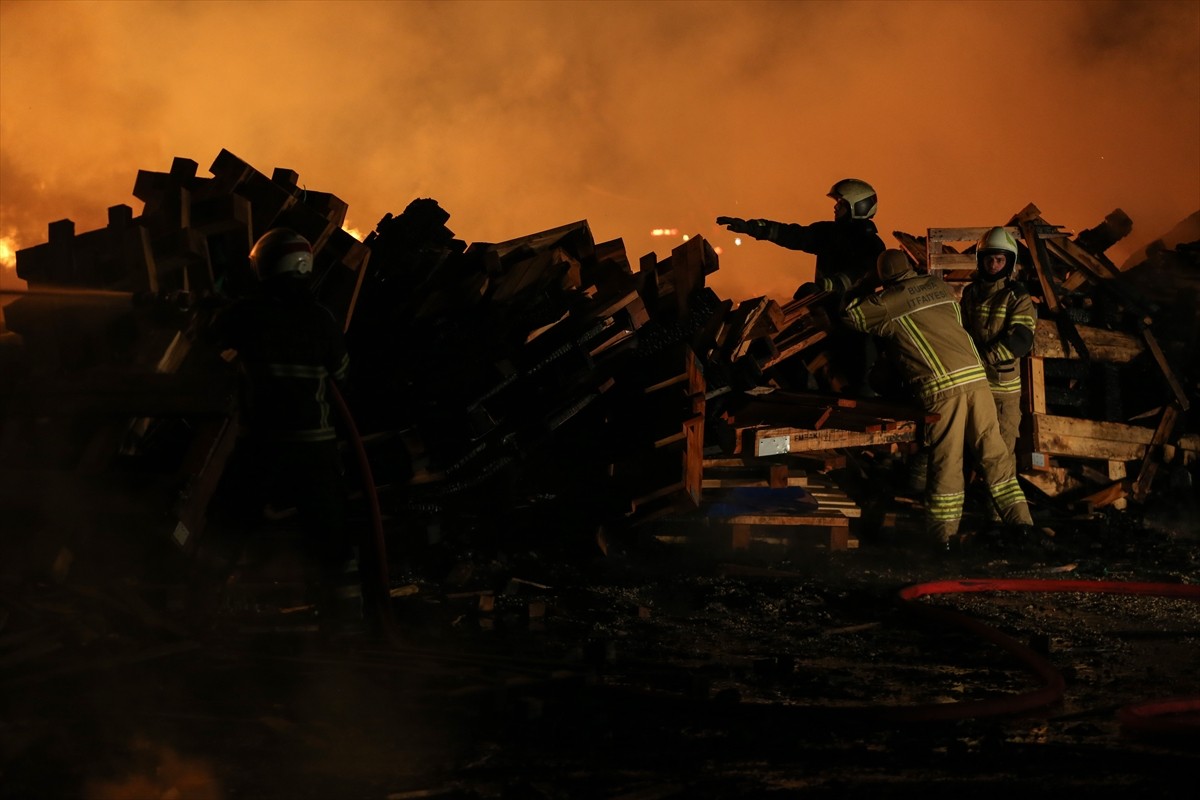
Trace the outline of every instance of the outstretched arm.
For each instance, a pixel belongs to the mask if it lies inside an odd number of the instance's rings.
[[[778,229],[779,223],[764,219],[754,219],[748,220],[736,217],[718,216],[716,220],[717,224],[724,225],[732,232],[749,235],[755,239],[764,240],[772,240]]]

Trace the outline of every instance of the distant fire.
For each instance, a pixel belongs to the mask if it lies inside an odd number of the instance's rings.
[[[136,770],[123,778],[90,779],[82,794],[88,800],[125,800],[129,798],[190,798],[196,800],[219,800],[224,794],[207,761],[183,756],[168,746],[156,744],[139,737],[132,743],[131,750],[132,760],[137,766]]]
[[[12,236],[0,236],[0,269],[7,270],[15,270],[16,262],[16,253],[18,246],[16,239]]]
[[[673,237],[678,235],[678,229],[672,228],[656,228],[651,231],[650,235],[654,237]]]
[[[342,230],[349,234],[359,241],[364,241],[365,236],[361,231],[348,223],[342,225]]]
[[[21,248],[15,235],[0,235],[0,334],[4,333],[7,329],[5,324],[3,306],[16,297],[4,290],[21,290],[25,288],[25,281],[18,279],[16,272],[16,251]]]

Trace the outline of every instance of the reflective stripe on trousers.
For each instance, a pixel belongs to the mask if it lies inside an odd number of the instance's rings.
[[[1027,503],[1016,480],[1015,457],[1001,437],[995,405],[986,383],[981,381],[962,392],[926,401],[926,410],[939,415],[939,419],[926,425],[926,444],[929,455],[929,468],[926,499],[926,525],[928,532],[944,542],[957,534],[961,520],[964,492],[964,447],[977,462],[1004,521],[1011,524],[1032,524]]]

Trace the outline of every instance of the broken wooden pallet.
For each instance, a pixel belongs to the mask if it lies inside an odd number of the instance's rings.
[[[744,458],[714,458],[703,460],[703,476],[701,485],[707,497],[711,499],[718,497],[721,490],[736,488],[772,488],[803,487],[809,496],[816,500],[821,511],[835,511],[853,520],[862,516],[862,509],[829,476],[784,462],[772,460]]]
[[[844,551],[858,548],[859,539],[851,530],[851,519],[837,511],[816,511],[781,514],[741,514],[725,517],[673,521],[657,529],[654,538],[661,543],[687,547],[711,553],[740,553],[784,557],[806,550]]]

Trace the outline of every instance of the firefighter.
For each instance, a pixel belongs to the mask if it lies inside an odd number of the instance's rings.
[[[876,260],[885,247],[873,221],[878,205],[876,190],[864,180],[847,178],[834,183],[827,196],[834,200],[834,220],[814,222],[808,225],[721,216],[715,220],[732,231],[787,248],[817,255],[814,281],[801,284],[792,297],[798,299],[819,292],[829,292],[841,303],[872,293],[877,289]],[[842,364],[851,383],[852,393],[871,396],[875,393],[868,386],[867,376],[875,359],[875,344],[872,338],[843,329],[831,331],[829,346],[834,359]]]
[[[1035,308],[1027,289],[1014,278],[1018,252],[1017,243],[1004,227],[993,227],[981,238],[976,247],[977,269],[970,284],[963,291],[961,303],[964,325],[972,337],[982,357],[996,408],[1001,435],[1009,452],[1014,452],[1021,418],[1020,396],[1021,382],[1018,360],[1032,350],[1036,320]]]
[[[804,284],[796,292],[797,298],[812,289],[845,294],[853,290],[865,294],[877,288],[875,265],[877,257],[885,248],[873,220],[878,205],[876,192],[867,182],[848,177],[834,184],[827,196],[835,200],[833,221],[819,221],[806,225],[759,219],[748,220],[725,216],[717,217],[716,221],[732,232],[745,234],[789,249],[807,252],[817,256],[814,283]]]
[[[1000,517],[1023,539],[1031,535],[1032,520],[1027,502],[1017,482],[1014,457],[1001,438],[984,366],[970,335],[962,325],[960,307],[950,287],[937,276],[917,274],[903,251],[890,248],[878,257],[877,270],[882,292],[850,301],[842,318],[853,329],[878,335],[886,340],[888,355],[926,411],[939,417],[925,426],[925,445],[929,458],[926,497],[926,528],[943,549],[952,549],[957,543],[965,496],[964,447],[976,458]]]
[[[345,486],[338,447],[332,386],[345,387],[349,361],[341,328],[331,312],[317,301],[309,288],[314,256],[309,241],[290,229],[276,227],[263,235],[250,251],[250,264],[259,282],[247,297],[231,305],[214,321],[212,337],[245,374],[241,435],[225,478],[236,518],[262,521],[264,507],[297,509],[304,551],[318,568],[318,607],[323,627],[362,617],[361,596],[352,543],[347,534]]]

